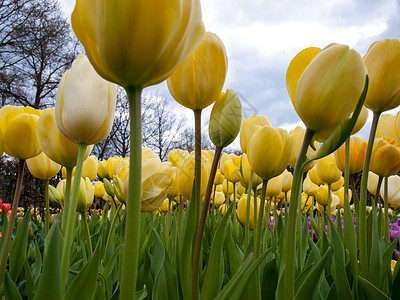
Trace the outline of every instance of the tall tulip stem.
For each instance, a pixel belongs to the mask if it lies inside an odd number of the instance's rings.
[[[247,191],[246,213],[245,230],[245,247],[246,249],[249,243],[249,236],[250,216],[250,212],[251,198],[252,184],[254,175],[254,171],[251,169],[248,186]]]
[[[370,164],[373,146],[377,127],[379,118],[381,113],[379,112],[374,112],[373,117],[369,139],[367,147],[365,159],[362,174],[360,191],[359,214],[359,224],[357,224],[359,236],[359,257],[361,269],[361,275],[365,275],[368,270],[367,243],[367,237],[366,210],[367,189],[368,181],[368,175]]]
[[[61,231],[64,235],[65,234],[67,223],[68,216],[70,209],[70,201],[71,187],[72,173],[73,169],[71,168],[66,168],[66,181],[65,185],[64,202],[61,227]]]
[[[257,226],[255,229],[255,252],[254,250],[255,255],[255,259],[256,259],[260,256],[261,242],[261,236],[262,226],[264,211],[265,204],[266,192],[268,180],[263,180],[261,198],[260,204],[260,208],[257,220]],[[254,205],[257,206],[257,200],[255,200]],[[266,226],[268,226],[268,219],[267,222]],[[268,215],[267,218],[269,217]]]
[[[45,217],[45,237],[46,237],[49,231],[49,219],[50,221],[49,213],[50,215],[49,209],[50,211],[49,202],[49,190],[48,192],[49,186],[49,179],[46,179],[45,182],[45,204],[46,208]]]
[[[294,261],[295,245],[296,225],[298,201],[300,200],[301,192],[301,185],[303,177],[304,162],[306,161],[306,154],[314,133],[314,131],[307,128],[300,153],[297,160],[294,171],[290,203],[285,246],[285,271],[283,276],[284,282],[284,295],[283,299],[293,299],[294,297],[295,262]]]
[[[121,276],[120,299],[134,299],[136,285],[138,264],[139,246],[140,224],[141,191],[142,149],[141,102],[141,98],[142,88],[134,86],[126,88],[129,101],[130,125],[130,157],[129,180],[129,192],[126,207],[125,246],[123,250],[123,260]]]
[[[201,205],[201,149],[201,116],[202,110],[194,110],[195,128],[195,180],[195,228],[196,232],[199,224],[199,221]]]
[[[25,164],[25,160],[20,159],[18,167],[18,173],[16,185],[14,195],[11,212],[5,237],[3,241],[2,253],[0,265],[0,286],[3,284],[4,276],[7,263],[8,254],[15,222],[17,211],[19,200],[22,184],[24,169]]]
[[[72,243],[73,242],[74,228],[77,204],[83,163],[86,149],[88,144],[85,143],[79,143],[78,153],[76,167],[73,184],[72,191],[71,199],[70,200],[69,209],[66,221],[66,230],[64,236],[64,241],[62,254],[61,261],[61,266],[62,286],[65,287],[69,271],[70,256]]]
[[[93,253],[91,240],[90,236],[90,232],[87,220],[87,212],[83,213],[81,213],[81,216],[83,223],[84,228],[87,241],[88,245],[88,249],[89,257],[88,255],[89,259],[91,257]]]
[[[202,211],[195,241],[193,256],[192,281],[191,299],[198,299],[198,286],[199,264],[200,260],[201,248],[203,237],[206,220],[209,209],[210,204],[210,200],[213,187],[213,184],[222,150],[220,147],[216,147],[212,166],[210,174],[206,191],[205,198],[203,204]]]
[[[388,242],[389,240],[390,242],[389,227],[389,223],[388,204],[388,177],[387,175],[384,179],[384,220],[384,235]]]

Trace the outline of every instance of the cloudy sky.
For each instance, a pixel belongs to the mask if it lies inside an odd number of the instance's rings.
[[[254,114],[266,115],[270,120],[273,126],[285,128],[289,130],[302,123],[296,114],[286,90],[285,77],[287,68],[292,58],[301,50],[310,46],[324,47],[331,43],[340,43],[348,45],[364,55],[372,42],[385,38],[400,38],[400,0],[246,0],[201,0],[203,19],[207,30],[216,33],[224,42],[228,57],[228,72],[224,89],[232,88],[241,95],[244,117]],[[69,19],[76,0],[59,0]],[[147,89],[160,92],[171,98],[165,83]],[[206,128],[210,108],[203,115],[203,123]],[[367,124],[360,135],[367,137],[369,128]],[[189,110],[177,107],[183,113],[187,112],[191,122],[191,115]]]

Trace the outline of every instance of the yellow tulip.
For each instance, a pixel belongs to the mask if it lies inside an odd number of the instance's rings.
[[[64,136],[58,128],[56,123],[55,112],[55,108],[46,108],[42,113],[38,121],[37,130],[37,139],[40,146],[44,153],[52,160],[68,168],[73,168],[76,164],[77,157],[78,153],[78,145],[70,140]],[[85,158],[87,158],[94,146],[88,146],[85,153]]]
[[[211,140],[215,146],[223,148],[229,145],[234,141],[238,134],[240,129],[242,117],[242,109],[240,99],[236,92],[232,89],[228,89],[225,93],[221,92],[214,105],[210,116],[209,127],[209,135]]]
[[[373,111],[380,112],[386,111],[395,108],[400,105],[400,72],[398,72],[400,57],[400,39],[384,39],[373,43],[369,48],[364,58],[365,64],[368,70],[369,82],[368,90],[364,105]]]
[[[88,60],[86,56],[79,56],[73,63],[71,69],[65,72],[62,77],[57,92],[55,108],[57,125],[62,133],[68,138],[76,143],[95,144],[105,139],[111,131],[114,119],[116,102],[116,85],[106,81],[97,74]]]
[[[284,170],[284,172],[282,174],[282,190],[285,194],[286,193],[290,190],[291,190],[292,185],[293,177],[292,173],[286,170]]]
[[[228,196],[228,191],[230,196],[232,193],[233,195],[234,184],[232,182],[228,181],[225,178],[222,184],[223,193]]]
[[[400,177],[398,176],[392,176],[388,177],[388,200],[389,206],[397,210],[400,206]],[[383,199],[384,193],[384,189],[382,186],[380,193]]]
[[[248,152],[248,146],[252,137],[256,130],[266,125],[271,126],[271,124],[268,118],[264,116],[258,115],[251,115],[248,119],[244,119],[240,130],[240,145],[243,152],[246,153]]]
[[[9,155],[19,159],[25,160],[37,156],[42,151],[39,146],[37,139],[38,112],[33,109],[28,110],[24,107],[12,106],[7,105],[2,107],[0,110],[0,131],[2,134],[2,141],[4,145],[4,151]]]
[[[216,192],[215,195],[214,200],[213,200],[216,207],[218,207],[224,204],[225,202],[225,194],[227,193],[223,192]]]
[[[37,156],[26,160],[26,163],[29,170],[32,175],[37,178],[45,180],[53,177],[60,171],[61,165],[60,165],[53,161],[42,152]]]
[[[167,161],[171,162],[174,167],[176,167],[181,156],[184,155],[188,154],[188,151],[180,149],[174,149],[170,151],[167,156]]]
[[[94,181],[97,175],[98,164],[98,160],[96,156],[92,155],[83,161],[82,173],[81,177],[85,178],[86,177],[87,177],[91,180],[89,181]]]
[[[49,185],[48,194],[49,192],[49,200],[53,202],[53,203],[60,204],[63,202],[63,197],[64,197],[59,190],[51,185]]]
[[[142,1],[122,0],[117,3],[106,0],[93,1],[87,0],[78,0],[71,17],[71,21],[74,32],[83,45],[90,60],[97,72],[105,79],[116,83],[124,87],[133,86],[139,86],[144,87],[158,83],[166,79],[175,67],[193,52],[202,39],[205,31],[201,16],[200,2],[196,0],[184,1]]]
[[[103,160],[99,162],[98,163],[97,174],[102,178],[109,178],[107,167],[107,160]]]
[[[381,114],[379,119],[375,137],[379,138],[382,137],[390,137],[394,138],[397,142],[399,142],[396,131],[396,116],[389,114]]]
[[[177,190],[186,200],[190,200],[192,194],[192,190],[194,177],[195,157],[190,154],[185,156],[180,159],[177,166],[176,177]],[[208,160],[203,154],[201,157],[201,188],[200,192],[201,198],[205,196],[206,188],[208,182],[209,172],[209,166],[207,160]]]
[[[221,214],[222,216],[225,215],[225,214],[227,210],[227,208],[226,204],[222,204],[219,208],[219,211],[221,211]]]
[[[235,171],[238,176],[240,180],[240,183],[247,189],[250,180],[250,176],[252,168],[249,162],[248,155],[244,153],[240,157],[239,163],[238,166],[235,162],[234,168],[235,166]],[[262,179],[255,172],[253,175],[252,188],[255,188],[262,183]]]
[[[227,60],[226,51],[223,43],[219,37],[211,32],[207,32],[200,44],[193,53],[178,66],[167,80],[168,87],[171,94],[177,102],[186,107],[193,110],[202,110],[214,102],[219,95],[224,85],[227,69]]]
[[[323,182],[327,184],[332,184],[337,181],[339,180],[342,175],[342,171],[337,167],[335,159],[333,154],[324,157],[316,161],[316,169],[318,176],[322,181]]]
[[[334,195],[338,196],[340,201],[339,200],[338,207],[340,208],[344,208],[344,187],[341,187],[341,188],[333,192]],[[348,200],[350,203],[352,196],[352,192],[350,188],[348,191]]]
[[[107,160],[107,165],[106,165],[108,177],[111,178],[117,175],[117,166],[119,163],[121,159],[121,157],[109,157]]]
[[[360,131],[361,129],[365,124],[368,118],[368,110],[364,105],[361,110],[360,114],[352,131],[351,130],[351,135],[353,135]]]
[[[161,205],[159,206],[158,211],[160,212],[164,212],[164,213],[169,211],[170,204],[170,200],[168,199],[164,199]]]
[[[229,154],[223,153],[220,162],[220,171],[225,178],[229,181],[235,183],[239,181],[240,180],[240,176],[236,173],[236,168],[239,168],[240,160],[240,158],[234,154]]]
[[[313,206],[313,197],[309,195],[304,192],[302,193],[301,202],[301,206],[302,210],[304,207],[304,212],[308,212]]]
[[[105,192],[105,190],[103,182],[100,181],[96,181],[94,184],[94,193],[95,197],[100,198],[102,198],[104,196]]]
[[[282,190],[283,180],[282,175],[281,175],[274,177],[269,180],[268,181],[266,191],[266,196],[269,197],[274,197],[280,194]]]
[[[222,184],[225,178],[224,177],[224,176],[219,169],[217,169],[214,181],[214,185]]]
[[[243,194],[239,201],[238,200],[237,213],[237,217],[240,223],[244,226],[245,226],[246,222],[246,218],[247,198],[247,194]],[[254,197],[251,197],[250,204],[249,229],[253,229],[254,227]],[[260,207],[260,202],[258,198],[257,200],[257,211],[259,211]]]
[[[310,172],[308,172],[305,179],[303,183],[303,191],[307,194],[311,196],[314,196],[318,188],[318,184],[317,186],[311,179],[310,176]]]
[[[293,145],[293,136],[289,135],[287,131],[280,128],[276,128],[266,125],[259,129],[253,136],[250,142],[248,151],[250,164],[255,173],[264,180],[268,180],[281,174],[286,168],[290,159]]]
[[[384,177],[396,174],[400,169],[400,144],[396,142],[393,138],[389,137],[385,137],[381,138],[377,138],[375,139],[371,157],[370,170],[371,171],[380,176]]]
[[[94,199],[94,189],[92,184],[89,178],[86,177],[85,179],[81,177],[78,195],[77,207],[76,210],[81,213],[85,213],[92,204]]]
[[[292,152],[291,157],[289,163],[292,167],[295,167],[296,162],[301,150],[306,130],[300,126],[298,126],[293,130],[291,130],[289,134],[293,135],[293,139],[294,139]],[[313,144],[316,150],[313,150],[310,146],[308,149],[306,155],[309,158],[316,154],[319,148],[319,143],[316,141],[314,141]],[[311,161],[313,162],[308,163],[304,169],[303,172],[307,171],[313,167],[315,163],[315,161]]]
[[[337,125],[350,115],[354,110],[364,87],[367,70],[362,58],[359,53],[345,45],[332,44],[322,49],[313,47],[305,49],[295,56],[288,68],[286,77],[286,81],[288,92],[297,113],[308,128],[316,132],[316,137],[321,141],[326,139]]]
[[[370,171],[369,170],[368,180],[367,189],[372,195],[376,195],[377,193],[377,188],[379,177],[378,175]],[[380,191],[382,191],[382,185]]]
[[[315,193],[315,198],[317,202],[318,203],[323,206],[328,206],[329,198],[328,200],[329,194],[328,186],[326,185],[322,185],[318,187]]]
[[[367,147],[368,142],[366,139],[356,136],[351,136],[349,142],[350,142],[349,169],[349,174],[354,174],[362,171],[364,163]],[[341,145],[334,153],[335,160],[338,168],[344,173],[345,167],[345,144]]]
[[[331,189],[333,192],[338,190],[343,187],[344,183],[344,178],[345,177],[341,176],[338,181],[335,182],[331,184]]]
[[[332,194],[330,210],[330,214],[333,215],[335,215],[337,211],[337,207],[340,201],[339,197],[336,195]],[[326,206],[319,204],[321,203],[316,202],[316,207],[318,211],[323,212],[328,210],[328,203]]]

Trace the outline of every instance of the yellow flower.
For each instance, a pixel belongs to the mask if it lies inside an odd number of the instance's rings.
[[[110,157],[107,159],[106,170],[107,168],[107,173],[109,178],[113,178],[112,177],[117,175],[117,167],[121,159],[121,157]],[[142,155],[143,157],[143,154]]]
[[[105,139],[111,131],[114,119],[116,100],[116,85],[106,81],[97,74],[88,60],[86,56],[79,56],[73,63],[71,69],[65,72],[62,77],[58,88],[55,107],[57,125],[62,133],[68,138],[76,143],[95,144]]]
[[[293,136],[289,135],[287,131],[280,128],[276,128],[266,125],[259,129],[253,136],[250,142],[248,151],[250,164],[255,173],[264,180],[268,180],[281,174],[286,168],[290,159],[293,145]]]
[[[216,207],[218,207],[224,204],[225,202],[225,194],[227,193],[223,192],[217,192],[215,193],[214,202]]]
[[[324,157],[316,161],[316,168],[318,176],[322,181],[323,182],[327,184],[332,184],[340,179],[341,175],[342,175],[342,171],[337,167],[335,159],[333,154]]]
[[[354,174],[362,171],[364,163],[367,147],[368,142],[366,139],[356,136],[351,136],[349,141],[350,143],[349,170],[349,174]],[[345,144],[341,145],[334,153],[335,160],[338,168],[344,173],[345,167]]]
[[[295,56],[288,68],[286,77],[286,81],[288,92],[297,113],[308,128],[316,132],[316,137],[322,141],[326,139],[337,125],[350,115],[354,110],[364,87],[367,70],[363,61],[359,53],[345,45],[332,44],[322,49],[313,47],[305,49]]]
[[[26,160],[26,163],[29,170],[32,175],[37,178],[45,180],[53,177],[60,171],[61,165],[60,165],[53,161],[42,152],[37,156]]]
[[[167,80],[168,87],[171,94],[177,102],[186,107],[193,110],[200,110],[205,108],[214,102],[219,95],[224,85],[227,69],[227,60],[226,51],[223,43],[219,37],[211,32],[207,32],[200,44],[193,53],[178,66]]]
[[[278,176],[274,177],[269,180],[268,181],[266,191],[266,196],[269,197],[274,197],[280,194],[282,190],[283,179],[281,174]]]
[[[400,72],[398,72],[400,57],[400,39],[384,39],[373,43],[368,50],[364,58],[365,64],[368,70],[369,82],[368,90],[364,105],[373,111],[380,112],[386,111],[397,107],[400,103]]]
[[[222,184],[223,183],[225,178],[224,177],[224,176],[219,169],[217,169],[216,174],[214,181],[214,185]]]
[[[300,126],[298,126],[293,130],[291,130],[289,134],[293,135],[293,139],[294,139],[292,152],[291,157],[289,163],[294,168],[298,157],[300,153],[304,138],[305,132],[306,130]],[[319,143],[316,141],[314,141],[313,144],[316,150],[313,150],[310,146],[308,149],[306,155],[309,158],[316,154],[319,148]],[[313,167],[315,163],[315,161],[311,161],[313,162],[308,163],[304,169],[303,172],[307,171]]]
[[[221,92],[214,105],[210,116],[209,127],[209,135],[211,140],[215,146],[223,148],[229,145],[234,141],[238,134],[240,129],[242,117],[242,109],[240,99],[234,90],[228,89],[225,93]]]
[[[331,184],[331,189],[333,192],[339,190],[342,186],[343,188],[344,182],[344,178],[345,177],[341,176],[338,181],[335,182]]]
[[[86,177],[87,177],[91,180],[89,181],[94,181],[97,175],[98,164],[98,160],[96,156],[92,155],[85,160],[84,160],[83,164],[81,177],[85,178]]]
[[[251,166],[248,159],[248,155],[244,153],[239,158],[239,162],[238,164],[234,163],[235,171],[243,187],[247,188],[249,184],[252,167]],[[262,183],[262,179],[255,173],[253,175],[252,188],[256,188],[258,185]]]
[[[92,184],[89,178],[86,177],[85,179],[81,177],[78,195],[78,199],[77,206],[76,210],[81,213],[85,213],[92,204],[94,199],[94,189]]]
[[[176,177],[177,190],[186,200],[190,200],[192,194],[192,190],[194,177],[195,157],[191,154],[188,154],[180,159],[177,166]],[[209,174],[209,170],[208,159],[203,154],[201,157],[201,188],[200,193],[201,197],[204,197],[208,181]]]
[[[290,190],[291,190],[292,185],[293,177],[292,173],[286,170],[284,170],[284,172],[282,174],[282,190],[285,194],[286,193]]]
[[[105,192],[105,190],[103,182],[100,181],[96,181],[94,184],[94,193],[95,197],[100,198],[102,198],[104,196]]]
[[[245,226],[246,222],[246,218],[247,198],[247,194],[243,194],[238,202],[237,211],[237,217],[240,223],[244,226]],[[250,202],[250,209],[249,224],[249,228],[252,229],[254,228],[254,199],[252,195]],[[257,211],[259,211],[260,207],[260,202],[258,198],[257,200]]]
[[[103,160],[99,162],[98,161],[98,165],[97,174],[102,178],[109,178],[107,167],[107,160]]]
[[[39,146],[37,139],[37,125],[40,113],[31,108],[30,110],[23,107],[13,106],[6,105],[0,109],[0,131],[2,134],[2,141],[4,145],[4,151],[9,155],[19,159],[25,160],[37,156],[42,151]]]
[[[368,181],[367,188],[369,192],[373,195],[376,195],[377,191],[377,186],[379,178],[380,177],[376,174],[370,171],[369,170]],[[381,191],[383,190],[381,185]]]
[[[344,208],[344,187],[342,187],[338,190],[333,192],[334,195],[338,196],[340,201],[339,200],[338,207],[340,208]],[[352,192],[350,188],[348,191],[348,200],[350,203],[352,196]]]
[[[351,135],[353,135],[360,131],[361,129],[365,124],[368,118],[368,110],[364,105],[361,110],[360,114],[353,129],[351,133]]]
[[[164,199],[162,203],[158,209],[158,211],[166,213],[164,212],[168,212],[170,205],[170,200],[168,199]]]
[[[400,177],[398,176],[390,176],[388,179],[388,200],[389,206],[397,210],[400,206]],[[384,187],[382,186],[380,193],[382,198],[383,198],[384,194]]]
[[[310,172],[308,172],[305,179],[303,183],[303,191],[307,194],[311,196],[314,196],[318,188],[318,185],[317,185],[312,181],[310,176]]]
[[[88,0],[78,0],[71,17],[71,23],[76,35],[83,45],[90,60],[97,72],[105,79],[116,83],[124,87],[133,86],[139,86],[144,87],[158,83],[166,79],[175,67],[192,53],[203,37],[205,31],[201,16],[200,2],[196,0],[185,1],[181,0],[175,1],[168,0],[162,1],[141,1],[123,0],[118,2],[105,0],[92,1]]]
[[[381,138],[377,138],[375,139],[371,157],[370,170],[371,171],[380,176],[384,177],[396,174],[400,169],[400,144],[396,142],[393,138],[389,137],[385,137]]]
[[[225,178],[222,184],[223,193],[228,196],[228,191],[230,196],[232,193],[233,195],[234,184],[232,182],[228,181]]]
[[[56,123],[55,112],[55,108],[46,108],[42,113],[38,121],[37,130],[37,139],[40,146],[44,153],[52,160],[68,168],[73,168],[76,164],[78,152],[78,145],[70,140],[64,136],[58,128]],[[87,158],[94,146],[88,146],[85,153],[85,158]]]
[[[397,142],[399,142],[396,131],[396,116],[389,114],[381,114],[379,118],[378,124],[376,132],[376,136],[377,138],[384,137],[390,137],[394,138]]]
[[[258,129],[265,125],[271,126],[271,124],[268,118],[264,116],[258,115],[251,115],[248,119],[244,119],[240,130],[240,145],[243,152],[246,153],[248,152],[248,146],[253,135]]]

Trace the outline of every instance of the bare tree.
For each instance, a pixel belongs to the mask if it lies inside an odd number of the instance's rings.
[[[17,104],[39,108],[43,108],[54,103],[57,86],[62,75],[70,66],[79,48],[77,39],[73,35],[69,24],[62,14],[58,1],[50,0],[32,0],[28,1],[21,1],[25,4],[18,11],[18,22],[11,24],[6,22],[0,30],[0,40],[6,44],[0,54],[1,67],[0,78],[0,93],[3,105],[8,104]],[[8,0],[10,10],[12,5],[19,6],[20,0]]]
[[[180,134],[178,139],[173,148],[177,148],[189,151],[190,152],[194,151],[195,145],[195,138],[194,129],[189,127],[186,127]],[[201,143],[202,147],[201,148],[205,150],[210,150],[215,148],[210,139],[209,140],[208,132],[202,132],[201,137]]]

